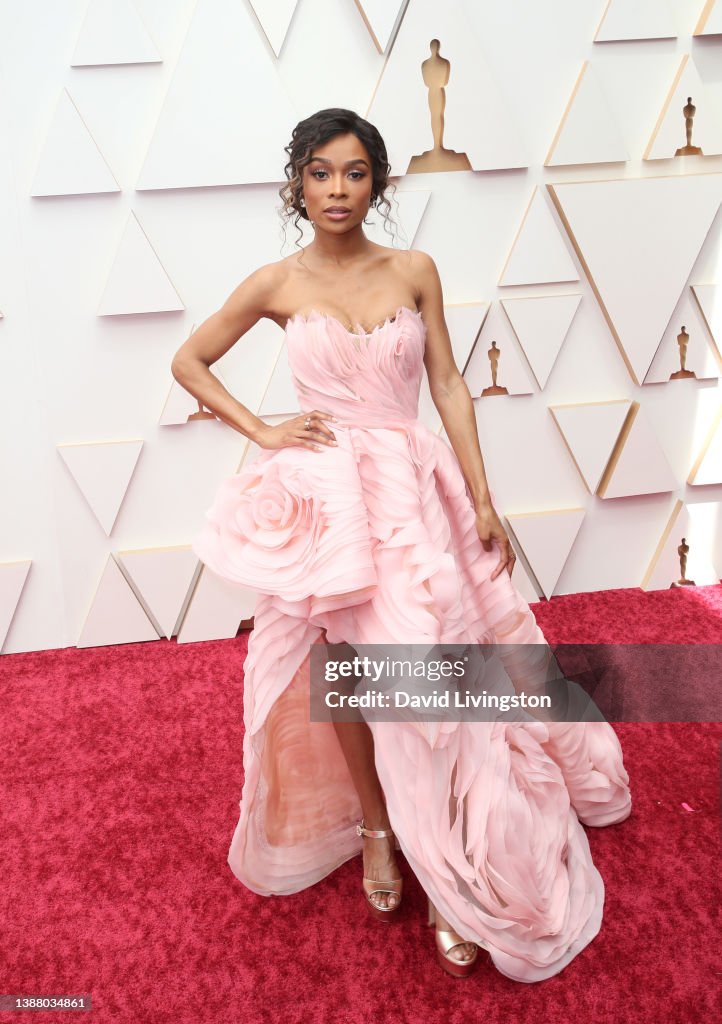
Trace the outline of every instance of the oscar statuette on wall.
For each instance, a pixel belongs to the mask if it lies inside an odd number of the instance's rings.
[[[492,385],[483,389],[480,397],[485,397],[495,395],[504,395],[508,394],[507,387],[497,385],[498,368],[501,351],[498,347],[494,339],[487,353],[491,365]]]
[[[692,102],[692,97],[687,97],[687,103],[682,110],[685,118],[686,141],[686,145],[677,149],[674,156],[697,155],[703,155],[700,147],[691,145],[693,121],[696,111],[696,107]]]
[[[677,337],[677,342],[679,349],[680,369],[671,374],[669,379],[673,380],[689,378],[696,378],[695,372],[687,369],[685,365],[686,361],[687,348],[689,340],[689,335],[684,324],[680,333]]]
[[[681,576],[679,580],[670,584],[670,589],[681,586],[696,586],[695,582],[686,578],[685,576],[689,546],[683,536],[682,541],[677,550],[679,556]]]
[[[444,111],[446,102],[445,87],[448,83],[450,75],[450,61],[440,55],[440,40],[432,39],[430,43],[431,56],[421,63],[423,81],[428,90],[428,101],[433,139],[433,148],[411,158],[406,173],[418,173],[444,171],[473,170],[471,164],[466,154],[447,149],[443,147]]]

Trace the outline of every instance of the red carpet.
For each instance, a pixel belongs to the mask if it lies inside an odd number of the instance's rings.
[[[721,724],[618,724],[635,800],[631,819],[616,827],[586,833],[607,888],[604,920],[599,937],[559,976],[529,987],[506,980],[483,959],[473,978],[456,981],[439,970],[433,956],[433,932],[424,925],[422,892],[402,861],[407,887],[401,921],[391,927],[373,920],[362,905],[360,857],[344,865],[313,888],[289,897],[262,898],[242,888],[225,864],[241,791],[242,669],[248,634],[234,640],[177,647],[175,641],[0,657],[0,688],[4,709],[0,802],[3,818],[1,993],[93,993],[93,1014],[0,1012],[1,1022],[91,1020],[97,1024],[336,1022],[543,1022],[664,1024],[719,1019],[722,972],[719,961]],[[646,594],[635,590],[554,598],[533,607],[550,643],[613,642],[722,643],[722,586]]]

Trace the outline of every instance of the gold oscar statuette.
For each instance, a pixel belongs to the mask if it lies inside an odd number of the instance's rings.
[[[695,586],[694,580],[688,580],[685,576],[689,548],[683,536],[682,541],[677,550],[680,561],[681,578],[670,585],[670,589],[679,586]]]
[[[692,102],[692,98],[688,96],[687,103],[682,110],[685,118],[686,140],[686,145],[677,149],[674,156],[699,155],[703,155],[701,147],[691,145],[693,121],[696,111],[696,107]]]
[[[464,170],[473,170],[466,154],[447,149],[443,146],[444,114],[446,100],[445,87],[448,83],[450,74],[450,62],[439,54],[440,42],[437,38],[430,41],[431,56],[422,62],[421,67],[423,80],[428,90],[428,100],[433,140],[433,148],[411,158],[406,173],[415,173]]]
[[[497,383],[498,366],[501,352],[497,345],[494,339],[487,354],[491,364],[492,386],[483,389],[480,397],[484,397],[496,395],[507,395],[508,391],[506,387],[500,386]]]
[[[680,370],[676,371],[670,375],[670,380],[674,380],[688,378],[696,378],[694,371],[688,370],[685,365],[686,361],[687,348],[689,340],[689,335],[684,324],[680,333],[677,337],[677,341],[679,350],[680,366]]]

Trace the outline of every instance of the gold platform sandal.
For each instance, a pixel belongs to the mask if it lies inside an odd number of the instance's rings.
[[[442,968],[451,975],[458,978],[467,977],[472,973],[476,966],[478,958],[478,945],[473,957],[466,961],[459,961],[449,955],[450,951],[456,946],[470,940],[464,940],[454,931],[450,929],[437,930],[435,934],[437,957]],[[428,926],[436,925],[436,911],[432,901],[428,898]]]
[[[403,878],[394,879],[389,881],[372,880],[364,876],[362,882],[366,897],[366,904],[371,914],[379,920],[388,921],[394,920],[392,915],[400,908],[403,888]],[[393,829],[379,830],[373,830],[365,828],[363,820],[356,827],[357,835],[375,838],[385,838],[394,836]],[[371,897],[377,893],[395,894],[397,898],[395,905],[383,907],[376,904]],[[398,849],[398,843],[395,843],[395,849]]]

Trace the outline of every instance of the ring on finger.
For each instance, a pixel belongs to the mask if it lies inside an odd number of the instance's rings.
[[[304,422],[304,429],[309,431],[310,427],[310,423],[311,421],[310,416],[307,416]]]

